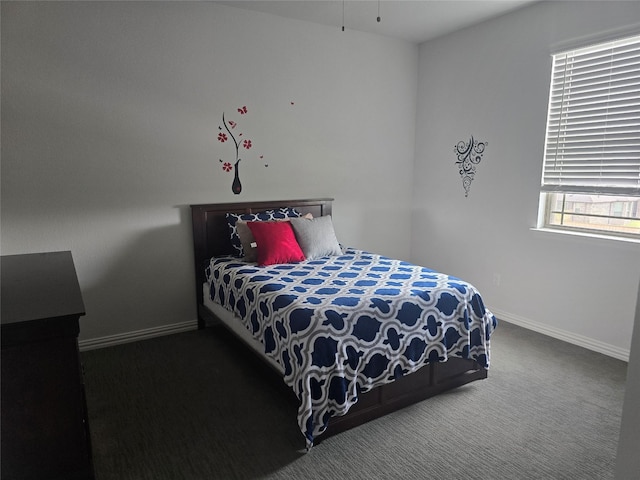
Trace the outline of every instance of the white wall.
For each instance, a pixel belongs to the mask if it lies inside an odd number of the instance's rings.
[[[640,271],[640,244],[569,237],[530,230],[536,225],[552,52],[559,46],[584,42],[636,26],[640,32],[640,2],[544,2],[421,45],[419,59],[418,113],[416,127],[416,160],[414,178],[414,211],[411,249],[413,261],[444,270],[471,281],[483,294],[485,300],[498,316],[623,358],[629,353]],[[467,199],[455,163],[454,145],[472,135],[489,143],[472,185]]]
[[[290,20],[214,4],[185,2],[2,2],[1,254],[69,249],[73,252],[88,313],[83,320],[81,338],[90,339],[195,320],[189,203],[335,196],[334,218],[342,242],[431,266],[468,279],[478,287],[498,316],[556,334],[563,333],[620,357],[628,353],[640,267],[638,245],[568,238],[531,231],[536,219],[551,53],[556,46],[640,24],[640,2],[544,2],[417,47],[387,38]],[[222,171],[218,158],[229,159],[230,152],[215,140],[223,111],[231,112],[245,104],[252,114],[242,119],[254,143],[253,156],[241,162],[242,195],[231,194],[231,175]],[[467,199],[455,166],[454,144],[470,135],[490,142]],[[411,237],[381,232],[409,232]]]
[[[380,231],[407,232],[410,227],[411,178],[414,158],[418,47],[401,41],[280,18],[205,2],[1,2],[2,81],[1,246],[2,255],[57,250],[72,250],[88,314],[81,322],[81,340],[94,339],[192,321],[196,319],[189,204],[334,196],[334,219],[341,242],[407,259],[411,242],[407,235],[380,235]],[[223,172],[219,159],[232,159],[234,153],[216,140],[223,111],[229,116],[245,104],[251,115],[235,117],[255,146],[241,163],[242,195],[231,193],[232,174]]]
[[[639,284],[635,317],[635,325],[632,337],[631,355],[627,372],[626,386],[619,441],[618,445],[615,476],[616,480],[629,480],[637,478],[640,467],[640,457],[637,452],[640,444],[640,410],[638,406],[640,402],[640,286]]]

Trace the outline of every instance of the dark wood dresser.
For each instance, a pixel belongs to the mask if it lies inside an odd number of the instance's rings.
[[[0,471],[2,480],[23,479],[94,479],[85,396],[78,346],[79,317],[86,314],[71,253],[67,251],[46,253],[0,256],[1,280],[1,404]]]

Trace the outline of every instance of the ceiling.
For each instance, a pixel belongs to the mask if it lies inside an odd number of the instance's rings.
[[[489,19],[535,2],[535,0],[344,0],[233,0],[217,2],[227,5],[309,22],[333,26],[339,29],[343,26],[348,29],[377,34],[401,39],[414,43],[420,43]],[[377,22],[378,13],[382,21]]]

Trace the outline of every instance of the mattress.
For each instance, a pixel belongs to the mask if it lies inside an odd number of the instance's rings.
[[[233,258],[213,258],[207,268],[206,305],[220,313],[222,308],[232,313],[234,320],[224,322],[243,336],[249,333],[248,343],[279,367],[285,381],[299,397],[298,423],[310,449],[315,437],[325,430],[331,417],[345,414],[357,401],[360,394],[413,372],[432,362],[443,362],[452,357],[476,360],[484,369],[490,366],[490,337],[497,324],[495,317],[485,306],[479,293],[472,285],[457,278],[405,262],[347,247],[343,254],[290,264],[281,264],[262,267]]]
[[[203,291],[204,305],[229,329],[249,347],[263,358],[277,371],[282,374],[284,373],[284,368],[272,358],[265,355],[263,345],[251,335],[240,319],[230,311],[218,303],[215,302],[209,297],[210,283],[203,283]]]

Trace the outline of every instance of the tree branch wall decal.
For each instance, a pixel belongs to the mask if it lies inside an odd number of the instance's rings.
[[[238,125],[235,121],[226,119],[223,111],[222,118],[222,123],[224,127],[218,126],[219,133],[217,138],[220,143],[225,143],[231,139],[235,147],[235,159],[233,163],[229,162],[225,162],[221,159],[218,160],[222,163],[222,169],[226,172],[234,171],[234,178],[232,184],[232,192],[235,194],[240,194],[242,190],[242,185],[239,176],[239,164],[242,159],[240,157],[240,147],[248,150],[253,147],[251,139],[240,139],[244,134],[240,132],[235,135],[231,130],[235,130]],[[237,109],[239,115],[244,115],[248,113],[247,106],[242,106]]]

